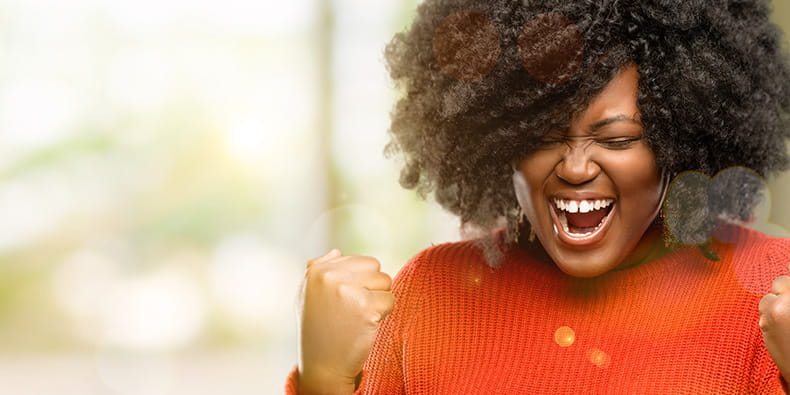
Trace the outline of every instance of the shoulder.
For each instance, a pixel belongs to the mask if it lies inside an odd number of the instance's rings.
[[[773,236],[761,232],[744,226],[733,224],[726,224],[719,227],[713,236],[719,241],[734,245],[736,258],[763,258],[767,259],[778,258],[790,258],[790,238]]]
[[[396,295],[412,292],[416,289],[429,287],[433,289],[448,287],[453,284],[455,279],[472,269],[477,270],[483,270],[489,267],[487,263],[477,240],[466,240],[464,241],[444,243],[432,246],[421,251],[406,263],[395,277],[393,287]]]
[[[790,263],[790,238],[772,236],[747,227],[736,225],[726,225],[719,228],[714,235],[718,241],[730,247],[733,268],[741,283],[752,292],[758,294],[763,294],[769,291],[771,283],[776,277],[787,274]]]
[[[481,250],[476,240],[467,240],[463,241],[443,243],[432,246],[423,250],[416,255],[402,268],[397,277],[409,277],[430,275],[439,272],[452,271],[464,266],[471,265],[486,264]]]

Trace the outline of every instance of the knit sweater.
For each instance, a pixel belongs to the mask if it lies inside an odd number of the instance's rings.
[[[473,242],[449,243],[431,247],[413,258],[393,281],[396,304],[392,313],[382,322],[377,338],[363,369],[363,378],[358,393],[469,394],[592,394],[609,393],[638,394],[753,394],[784,393],[781,377],[765,347],[758,324],[758,304],[774,278],[787,273],[790,260],[790,239],[774,238],[746,228],[727,226],[718,232],[711,246],[720,258],[717,262],[705,258],[697,248],[682,248],[653,261],[588,279],[568,276],[552,264],[535,260],[519,248],[510,249],[497,269],[488,266]],[[297,393],[296,370],[292,371],[285,392]]]

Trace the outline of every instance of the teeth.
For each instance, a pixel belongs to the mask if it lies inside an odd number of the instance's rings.
[[[614,199],[582,200],[568,200],[554,199],[554,204],[559,210],[557,218],[565,233],[574,237],[581,237],[586,236],[598,230],[601,224],[600,223],[589,232],[578,234],[570,231],[566,213],[576,213],[578,212],[585,213],[607,207],[614,203]],[[554,229],[555,233],[557,232],[556,226]]]
[[[554,199],[555,206],[562,212],[576,213],[578,212],[585,213],[607,207],[613,203],[613,199],[583,200],[570,200]]]

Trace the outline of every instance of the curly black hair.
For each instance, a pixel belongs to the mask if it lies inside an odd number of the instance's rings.
[[[408,30],[395,35],[384,51],[390,76],[403,94],[391,113],[391,140],[384,153],[403,155],[400,184],[425,196],[433,193],[438,204],[460,217],[462,225],[489,231],[505,223],[512,224],[517,205],[511,181],[513,163],[527,155],[548,130],[566,129],[572,119],[626,64],[637,64],[640,75],[637,100],[648,143],[656,155],[657,166],[673,175],[692,170],[711,177],[732,166],[743,166],[764,178],[787,167],[788,159],[784,142],[790,135],[790,66],[781,45],[781,30],[769,21],[770,8],[768,0],[424,0]],[[758,182],[746,177],[723,177],[713,189],[700,187],[709,197],[733,187],[738,193],[692,206],[697,226],[687,232],[708,232],[719,217],[747,220],[761,197]],[[702,244],[707,238],[679,237]],[[678,182],[675,186],[695,184]]]

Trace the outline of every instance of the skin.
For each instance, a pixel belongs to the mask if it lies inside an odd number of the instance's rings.
[[[594,277],[616,269],[635,265],[660,255],[659,230],[652,226],[658,213],[665,188],[664,176],[655,163],[655,155],[643,137],[644,132],[637,103],[638,71],[636,66],[630,65],[622,70],[590,103],[588,107],[574,118],[568,130],[550,132],[545,136],[542,146],[517,163],[514,182],[519,202],[545,253],[558,268],[569,275],[579,277]],[[603,229],[603,236],[593,244],[573,245],[560,237],[551,214],[553,198],[558,196],[601,197],[615,199],[615,206],[610,214],[609,225]]]
[[[301,301],[299,377],[299,390],[301,394],[352,394],[356,387],[356,380],[374,342],[379,323],[394,307],[395,299],[391,291],[392,280],[389,275],[380,271],[380,262],[374,258],[363,256],[343,256],[339,250],[334,249],[324,256],[310,261],[307,265]]]
[[[773,281],[772,292],[764,296],[759,303],[760,318],[759,323],[767,349],[780,371],[786,382],[790,376],[790,276],[780,276]]]

